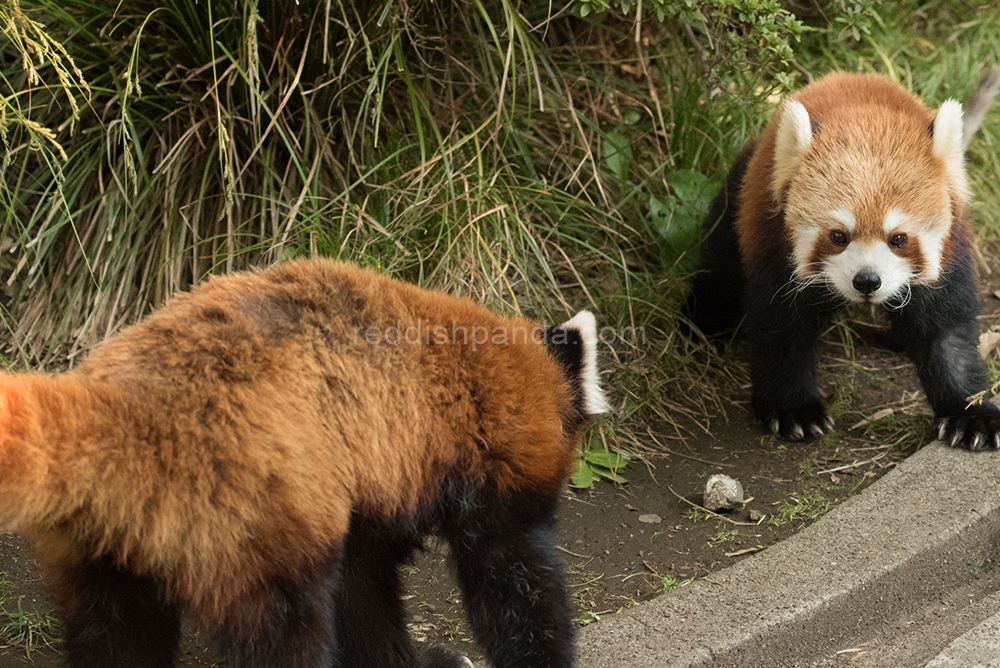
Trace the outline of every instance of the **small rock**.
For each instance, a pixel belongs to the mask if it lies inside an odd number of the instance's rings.
[[[643,514],[638,516],[638,520],[643,523],[647,523],[654,524],[659,523],[663,520],[659,515],[655,514]]]
[[[744,490],[739,481],[722,474],[713,474],[706,483],[703,506],[710,511],[729,510],[744,502]]]
[[[749,512],[749,520],[752,522],[758,522],[762,520],[765,514],[760,511],[752,508]]]

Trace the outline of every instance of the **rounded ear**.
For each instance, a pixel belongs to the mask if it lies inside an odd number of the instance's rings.
[[[780,200],[786,187],[797,171],[803,156],[811,144],[812,136],[812,125],[808,112],[802,104],[794,100],[786,100],[782,108],[776,138],[773,170],[771,184],[772,195],[776,200]]]
[[[944,162],[946,174],[951,191],[963,202],[969,201],[970,191],[965,170],[963,135],[963,107],[957,100],[946,100],[939,108],[931,127],[934,154]]]
[[[560,339],[547,333],[546,340],[550,350],[563,365],[564,369],[579,381],[583,395],[584,409],[587,416],[597,415],[610,412],[610,407],[600,385],[597,358],[598,334],[595,316],[590,312],[585,310],[578,313],[568,321],[549,330],[549,332],[575,333],[577,336],[564,336]]]

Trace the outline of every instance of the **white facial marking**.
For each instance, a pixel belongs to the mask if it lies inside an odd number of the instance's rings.
[[[819,223],[812,225],[799,225],[795,227],[793,246],[793,258],[795,269],[795,277],[804,279],[821,271],[821,267],[808,265],[811,256],[817,240],[820,234],[826,232],[826,226]],[[854,231],[856,224],[855,218],[848,208],[841,207],[829,211],[829,217],[838,222],[850,233]]]
[[[940,275],[941,258],[943,253],[944,242],[949,226],[945,220],[939,223],[929,222],[923,223],[911,217],[900,209],[893,207],[888,210],[883,222],[883,228],[887,236],[895,232],[900,232],[919,239],[921,251],[924,258],[924,267],[922,272],[913,276],[912,280],[913,284],[928,284],[936,282]]]
[[[793,248],[793,258],[795,270],[795,275],[797,278],[804,279],[811,275],[816,273],[821,270],[821,267],[815,266],[809,266],[809,261],[821,230],[817,227],[811,227],[803,229],[795,229]]]
[[[913,275],[912,268],[907,260],[898,256],[884,242],[870,243],[852,242],[842,253],[828,257],[824,262],[824,273],[833,289],[849,301],[881,304],[895,296],[904,294],[907,286]],[[867,296],[854,287],[854,280],[861,272],[875,272],[881,281],[880,287]]]
[[[883,222],[883,230],[888,235],[898,228],[905,226],[906,224],[910,222],[910,218],[900,209],[892,207],[887,212]]]
[[[924,270],[913,279],[915,284],[933,284],[939,279],[945,238],[947,233],[947,225],[938,225],[927,229],[919,235],[922,253],[925,261]]]
[[[856,226],[856,220],[852,212],[848,209],[844,207],[839,207],[830,211],[830,216],[842,224],[846,228],[848,232],[853,232]]]

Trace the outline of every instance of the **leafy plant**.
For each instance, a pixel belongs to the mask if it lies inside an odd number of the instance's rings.
[[[881,20],[878,9],[882,3],[881,0],[833,0],[832,4],[837,14],[833,19],[833,26],[839,29],[836,39],[843,40],[850,37],[856,42],[861,40],[863,35],[870,35],[873,24]]]
[[[600,477],[619,484],[627,484],[627,479],[618,472],[625,468],[631,459],[630,455],[611,449],[605,449],[599,440],[591,437],[586,448],[575,462],[570,479],[570,484],[577,489],[590,489]]]
[[[700,172],[688,168],[667,173],[665,182],[670,186],[671,196],[665,199],[650,195],[649,208],[653,223],[664,242],[661,258],[664,266],[672,266],[683,259],[682,269],[690,271],[695,268],[702,235],[702,226],[708,215],[711,203],[720,187],[718,180],[710,179]]]
[[[792,86],[785,70],[795,56],[791,43],[800,37],[803,26],[793,13],[774,0],[576,0],[577,13],[583,17],[616,9],[627,15],[636,13],[637,35],[643,19],[653,16],[661,23],[670,23],[674,35],[686,31],[702,62],[714,84],[751,71],[758,77],[786,90]],[[850,20],[850,29],[863,29],[871,13],[855,5],[870,5],[872,2],[848,3],[842,9]]]

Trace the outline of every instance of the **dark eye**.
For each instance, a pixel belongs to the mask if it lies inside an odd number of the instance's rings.
[[[906,244],[908,239],[906,234],[901,233],[897,233],[892,236],[889,240],[890,247],[895,248],[902,248]]]
[[[830,239],[832,243],[836,246],[847,246],[849,243],[849,237],[847,233],[843,231],[839,230],[834,230],[830,232]]]

